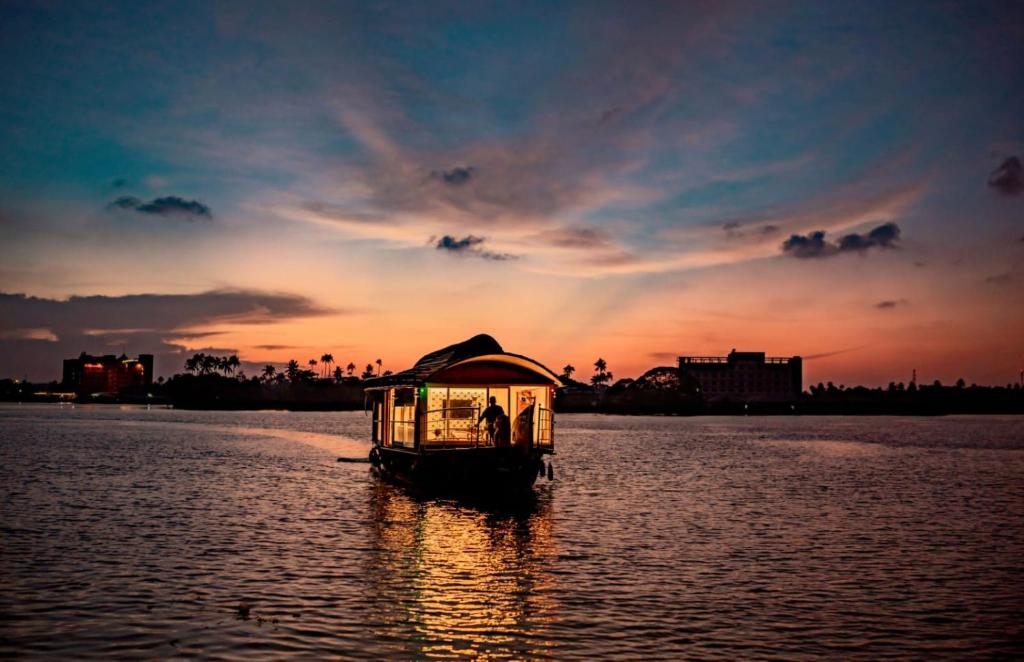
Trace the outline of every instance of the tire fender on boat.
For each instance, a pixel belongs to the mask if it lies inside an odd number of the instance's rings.
[[[381,463],[381,456],[379,450],[375,447],[370,450],[369,455],[369,460],[372,466],[376,467],[380,467]]]

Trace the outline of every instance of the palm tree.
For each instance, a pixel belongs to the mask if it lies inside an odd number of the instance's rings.
[[[377,366],[377,375],[380,376],[382,364],[382,359],[378,358],[375,362]]]
[[[330,366],[334,361],[333,355],[329,353],[326,353],[322,355],[320,360],[324,367],[324,377],[326,378],[330,373]]]
[[[341,383],[343,376],[343,372],[340,366],[336,366],[334,370],[333,375],[336,383]]]
[[[263,369],[262,372],[265,381],[269,382],[273,379],[276,372],[276,368],[270,364],[266,364]]]
[[[351,376],[353,375],[355,368],[356,370],[356,365],[352,362],[350,362],[346,367],[348,375]]]
[[[203,354],[201,364],[201,374],[208,374],[218,369],[220,363],[218,357],[211,355],[207,355]]]
[[[232,374],[240,367],[240,361],[237,355],[232,354],[226,361],[228,369]]]
[[[199,368],[201,362],[200,355],[197,353],[190,358],[186,359],[185,364],[185,370],[191,373],[196,373]]]
[[[591,383],[595,386],[597,386],[605,384],[612,379],[612,374],[606,370],[607,368],[607,363],[603,358],[599,358],[594,364],[595,369],[595,373],[591,378]]]
[[[361,378],[365,380],[373,377],[374,375],[373,364],[367,364],[366,367],[361,376]]]
[[[299,363],[293,359],[288,362],[285,370],[288,380],[293,382],[297,381],[300,373]]]
[[[575,371],[575,367],[568,363],[567,365],[563,367],[563,377],[567,380],[571,380],[571,376]]]
[[[314,358],[310,358],[312,359],[309,359],[308,364],[310,367],[310,371],[315,373],[315,369],[317,365],[318,361]]]

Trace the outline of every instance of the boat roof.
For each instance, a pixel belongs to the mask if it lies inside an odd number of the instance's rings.
[[[534,373],[538,376],[538,381],[559,386],[563,384],[561,378],[542,364],[525,356],[504,351],[501,346],[491,335],[479,334],[464,341],[430,352],[419,359],[413,367],[391,375],[367,379],[365,389],[388,388],[398,386],[420,386],[430,381],[432,376],[457,365],[487,361],[514,365]]]

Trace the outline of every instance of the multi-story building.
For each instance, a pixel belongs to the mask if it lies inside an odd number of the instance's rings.
[[[783,401],[797,398],[802,390],[802,357],[766,357],[765,352],[738,352],[734,349],[726,357],[688,356],[679,356],[680,377],[696,383],[706,401]]]
[[[126,389],[146,387],[152,385],[153,375],[153,354],[142,354],[135,358],[130,358],[123,354],[119,356],[111,355],[97,356],[89,355],[83,352],[79,357],[64,360],[63,371],[63,384],[81,394],[103,393],[116,394]]]

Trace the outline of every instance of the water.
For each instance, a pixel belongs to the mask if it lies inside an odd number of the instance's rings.
[[[243,659],[340,655],[367,658],[779,658],[988,657],[1018,654],[1024,640],[1024,419],[1007,417],[891,418],[648,418],[565,415],[558,417],[555,482],[539,481],[534,502],[506,509],[419,498],[372,478],[365,464],[338,463],[335,458],[366,455],[369,421],[360,413],[217,412],[12,405],[0,407],[0,536],[0,657]]]

